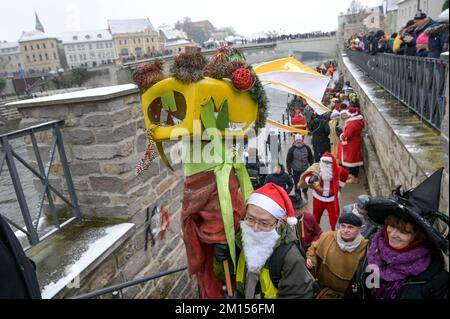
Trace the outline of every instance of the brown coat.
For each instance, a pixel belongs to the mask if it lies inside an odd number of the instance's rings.
[[[317,241],[313,242],[307,253],[307,258],[312,260],[314,267],[314,273],[320,284],[329,288],[334,292],[335,297],[341,298],[348,286],[358,266],[360,260],[365,254],[368,241],[367,239],[363,239],[357,249],[351,253],[345,252],[341,250],[337,243],[336,236],[336,231],[331,231],[327,232],[324,232]]]

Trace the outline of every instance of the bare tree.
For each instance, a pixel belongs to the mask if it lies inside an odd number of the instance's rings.
[[[360,1],[356,0],[352,0],[348,9],[348,13],[353,14],[359,13],[363,11],[364,11],[364,7]]]

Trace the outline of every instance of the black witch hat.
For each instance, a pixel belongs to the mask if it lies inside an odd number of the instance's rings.
[[[366,203],[365,208],[370,219],[380,225],[384,224],[385,217],[389,215],[395,215],[404,220],[412,222],[422,228],[426,233],[431,241],[446,254],[448,254],[448,235],[443,235],[439,230],[434,227],[435,223],[439,220],[444,221],[448,227],[449,217],[439,211],[439,204],[443,167],[435,172],[415,188],[404,192],[401,191],[401,186],[398,186],[393,192],[393,197],[389,198],[374,198]]]

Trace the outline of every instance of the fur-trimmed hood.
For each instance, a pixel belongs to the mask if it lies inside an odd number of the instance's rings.
[[[425,34],[429,36],[430,37],[435,37],[442,33],[446,31],[448,31],[449,25],[448,23],[443,23],[436,25],[428,28],[428,29],[425,30]]]

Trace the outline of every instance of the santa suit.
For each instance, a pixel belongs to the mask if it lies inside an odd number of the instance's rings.
[[[318,163],[316,163],[301,176],[302,181],[307,185],[309,181],[309,178],[314,175],[319,176],[319,181],[309,187],[313,188],[313,215],[319,225],[320,225],[320,220],[325,209],[328,212],[331,229],[334,230],[339,216],[339,201],[334,197],[340,195],[335,193],[335,183],[338,183],[339,189],[345,186],[348,176],[348,172],[340,166],[337,166],[337,179],[333,179],[329,181],[324,181],[320,176],[320,167]]]
[[[295,114],[297,115],[293,117],[292,116],[291,122],[291,126],[302,130],[306,130],[307,128],[307,122],[305,118],[303,116]]]
[[[340,137],[340,146],[338,149],[338,158],[342,165],[348,167],[355,167],[363,165],[363,159],[361,150],[362,138],[362,131],[364,127],[364,121],[362,115],[357,115],[348,119],[347,119],[343,132]]]

